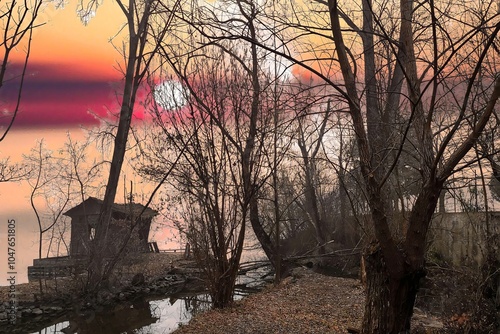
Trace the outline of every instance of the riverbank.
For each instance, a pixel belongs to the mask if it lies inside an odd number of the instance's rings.
[[[190,261],[184,261],[182,255],[178,253],[145,253],[135,255],[122,262],[117,265],[113,279],[114,286],[109,288],[118,290],[126,286],[130,285],[133,278],[137,273],[143,273],[145,282],[151,282],[160,277],[173,268],[185,266]],[[81,292],[82,285],[85,277],[62,277],[55,279],[41,279],[42,291],[40,293],[40,281],[37,280],[15,286],[16,302],[21,304],[28,303],[41,303],[48,302],[59,299],[68,295],[73,296],[78,296]],[[10,300],[8,295],[10,290],[10,286],[0,286],[0,301],[5,302]]]
[[[196,316],[187,324],[181,325],[175,334],[264,333],[325,333],[329,334],[354,332],[361,327],[365,299],[364,290],[358,279],[343,278],[324,275],[303,267],[292,270],[292,275],[276,286],[270,284],[261,291],[236,301],[232,307],[224,310],[195,311]],[[88,306],[75,299],[61,297],[61,284],[59,288],[59,299],[53,303],[36,301],[22,303],[16,328],[6,326],[5,320],[0,322],[0,333],[23,333],[34,332],[32,324],[40,325],[59,316],[60,321],[67,321],[69,313],[74,312],[79,318],[83,314],[83,320],[70,320],[64,333],[74,333],[75,327],[81,333],[98,333],[125,332],[131,328],[139,328],[145,323],[159,325],[169,323],[168,333],[176,327],[180,319],[168,321],[152,312],[157,306],[148,304],[148,300],[154,300],[157,295],[161,299],[169,298],[164,303],[171,303],[182,296],[177,292],[194,287],[189,281],[199,284],[200,278],[193,278],[198,270],[192,262],[162,254],[150,256],[144,254],[144,258],[137,259],[135,264],[130,263],[116,271],[123,285],[120,289],[114,287],[114,292],[107,291],[103,296],[109,307],[101,308],[102,304]],[[493,325],[485,313],[486,305],[478,302],[479,291],[474,292],[474,276],[470,276],[465,272],[436,266],[428,268],[428,274],[423,282],[415,308],[412,324],[412,333],[440,334],[463,333],[468,329],[478,333],[492,333]],[[95,328],[86,331],[81,328],[91,325],[86,319],[94,319],[99,316],[107,319],[116,314],[115,324],[125,325],[123,319],[141,319],[139,325],[133,324],[126,330],[96,332]],[[185,311],[200,304],[196,295],[186,301]],[[139,285],[132,284],[132,276],[144,272],[145,282]],[[101,320],[90,323],[102,329]],[[29,298],[30,292],[25,292],[19,298]],[[124,315],[124,309],[139,314]],[[0,316],[3,310],[7,307],[0,302]],[[37,283],[30,287],[36,291]],[[123,309],[117,314],[116,308]]]
[[[15,286],[15,298],[10,298],[9,293],[13,288],[7,286],[0,287],[0,333],[22,333],[42,325],[47,324],[69,312],[94,312],[94,310],[113,306],[139,297],[170,294],[175,292],[187,286],[190,277],[190,272],[194,270],[192,261],[183,260],[181,254],[165,253],[151,253],[147,254],[138,254],[123,261],[117,266],[109,287],[98,294],[98,300],[88,301],[82,297],[82,288],[85,280],[85,276],[58,278],[32,282]],[[14,312],[10,304],[11,300],[16,302],[16,307]],[[15,318],[15,325],[9,320]],[[43,293],[39,293],[41,284]]]

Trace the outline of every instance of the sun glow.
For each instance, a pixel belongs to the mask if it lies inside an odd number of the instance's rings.
[[[189,92],[185,88],[180,82],[172,80],[167,80],[155,86],[153,95],[156,103],[160,107],[165,110],[176,110],[186,106],[189,95]]]

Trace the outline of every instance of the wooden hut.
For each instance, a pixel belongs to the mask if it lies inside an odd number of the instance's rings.
[[[131,230],[133,224],[138,223],[133,229],[127,245],[127,250],[134,252],[148,252],[150,249],[148,243],[148,239],[152,218],[159,213],[138,203],[129,203],[127,204],[114,204],[112,208],[112,218],[108,232],[109,238],[108,250],[113,254],[118,248]],[[71,217],[70,257],[80,257],[88,255],[94,238],[103,202],[102,200],[90,196],[88,199],[65,212],[64,215]]]

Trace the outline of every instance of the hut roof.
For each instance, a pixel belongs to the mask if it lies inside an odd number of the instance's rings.
[[[88,199],[76,206],[63,213],[65,215],[70,217],[84,215],[88,215],[99,214],[104,201],[94,197],[89,197]],[[133,216],[137,216],[145,209],[141,216],[144,218],[150,218],[155,216],[159,213],[157,211],[150,208],[145,208],[145,206],[141,204],[136,203],[120,204],[115,203],[112,208],[113,212],[117,212],[129,215],[131,212]]]

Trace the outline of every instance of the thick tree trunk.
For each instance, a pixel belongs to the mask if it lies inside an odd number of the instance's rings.
[[[362,334],[384,333],[391,334],[410,333],[410,324],[415,300],[421,278],[425,276],[424,261],[426,237],[428,228],[437,204],[442,183],[437,181],[424,186],[415,203],[410,216],[409,226],[405,242],[388,250],[386,245],[375,243],[369,246],[365,252],[366,287],[367,295]],[[377,217],[374,210],[373,215],[375,224],[380,223],[381,217]],[[377,238],[382,243],[388,240],[383,238]]]
[[[364,256],[366,269],[366,290],[367,296],[362,332],[364,334],[391,334],[410,333],[410,323],[413,312],[413,308],[420,280],[426,274],[423,269],[413,272],[409,270],[403,271],[403,275],[399,277],[394,277],[390,275],[385,264],[387,264],[378,245],[372,245],[367,251]]]
[[[113,236],[108,235],[112,214],[112,207],[114,203],[126,150],[129,132],[138,89],[145,73],[140,71],[143,62],[144,48],[149,25],[147,23],[151,14],[151,3],[147,3],[141,13],[135,13],[133,8],[129,8],[130,12],[126,13],[129,38],[129,43],[127,52],[125,80],[117,130],[114,141],[113,152],[107,184],[97,227],[94,244],[91,250],[90,261],[88,268],[89,275],[87,289],[91,291],[97,291],[103,283],[106,284],[107,277],[113,270],[113,261],[106,263],[103,258],[117,255],[108,253],[108,242]]]
[[[230,284],[226,284],[226,280],[224,280],[216,284],[222,288],[215,290],[213,294],[211,295],[213,308],[218,309],[220,309],[228,307],[232,303],[233,299],[233,289]]]
[[[211,292],[212,304],[213,308],[224,308],[230,306],[233,300],[234,289],[237,273],[237,269],[235,272],[234,268],[230,268],[230,264],[227,263],[220,268],[219,269],[219,276],[214,283],[214,286],[211,287]]]

